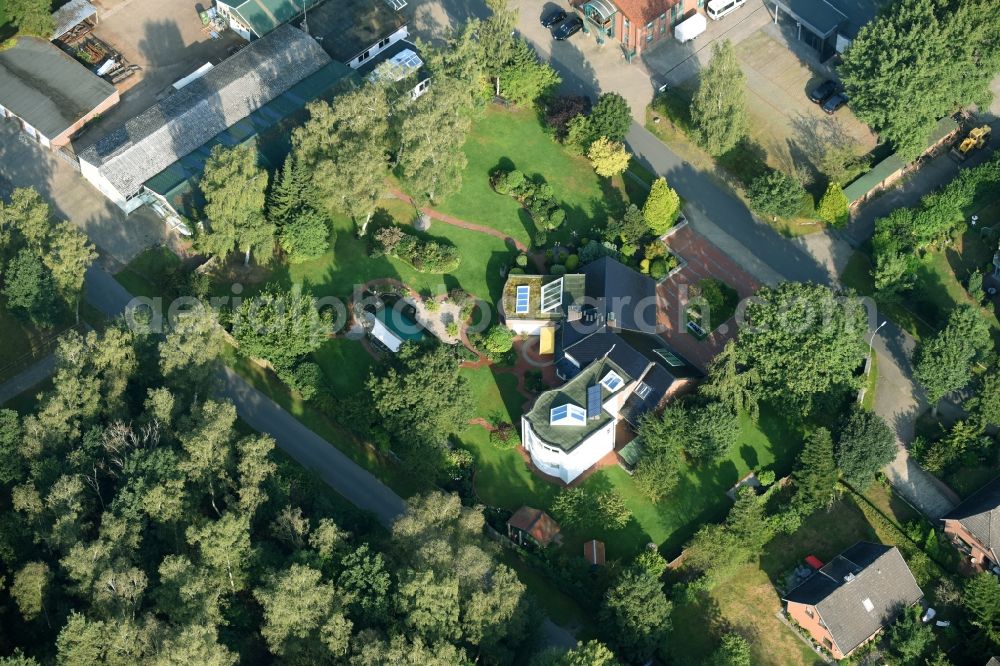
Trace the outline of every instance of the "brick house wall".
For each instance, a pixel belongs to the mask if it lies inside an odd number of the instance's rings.
[[[954,541],[959,540],[969,547],[971,551],[970,557],[975,558],[978,565],[984,565],[984,560],[993,558],[987,548],[958,521],[949,519],[944,521],[944,531],[946,535]]]
[[[68,145],[70,142],[70,137],[73,135],[94,118],[99,115],[118,104],[120,100],[118,91],[116,89],[115,92],[100,104],[56,137],[51,139],[52,146],[61,147]]]
[[[653,17],[652,21],[643,22],[643,17],[629,16],[621,9],[615,13],[613,20],[613,37],[605,37],[605,43],[618,43],[627,51],[634,51],[634,56],[639,56],[644,50],[672,37],[674,26],[695,12],[703,11],[707,0],[681,0],[674,2],[663,0],[660,14]],[[583,16],[582,7],[586,0],[574,0],[573,3],[588,29],[597,29],[586,23],[587,19]]]
[[[830,652],[835,659],[841,659],[845,657],[836,646],[829,631],[821,622],[819,614],[814,607],[795,602],[787,602],[787,611],[789,616],[812,636],[814,640]]]

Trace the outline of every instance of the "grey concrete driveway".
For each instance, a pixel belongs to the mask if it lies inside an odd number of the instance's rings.
[[[124,264],[148,247],[166,240],[168,233],[163,222],[148,208],[144,207],[127,216],[87,182],[69,162],[29,140],[20,133],[10,120],[0,120],[0,188],[34,187],[49,201],[55,216],[71,221],[84,230],[101,251],[104,258],[110,258],[113,263]]]

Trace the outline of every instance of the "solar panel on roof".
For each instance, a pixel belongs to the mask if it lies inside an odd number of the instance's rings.
[[[601,407],[601,389],[600,385],[594,385],[587,388],[587,414],[588,418],[595,418],[600,415]]]
[[[530,289],[528,285],[521,285],[517,287],[515,312],[518,314],[523,314],[527,313],[529,309],[530,293]]]

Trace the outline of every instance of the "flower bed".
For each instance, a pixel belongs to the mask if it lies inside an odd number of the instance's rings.
[[[492,181],[493,188],[497,193],[510,195],[522,204],[529,213],[537,229],[551,231],[559,227],[565,221],[565,211],[556,203],[553,188],[547,183],[538,183],[528,178],[519,169],[506,172],[501,171],[493,174]]]
[[[458,268],[461,258],[456,247],[422,239],[415,235],[407,233],[399,226],[391,225],[377,230],[374,235],[374,243],[371,253],[373,257],[383,254],[405,261],[418,271],[428,273],[450,273]]]

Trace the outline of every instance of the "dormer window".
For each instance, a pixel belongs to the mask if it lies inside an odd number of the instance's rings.
[[[550,425],[581,426],[586,424],[586,413],[583,408],[573,404],[565,404],[552,408],[550,415]]]
[[[607,390],[612,393],[619,389],[624,383],[622,377],[612,370],[610,370],[601,381],[601,385]]]

